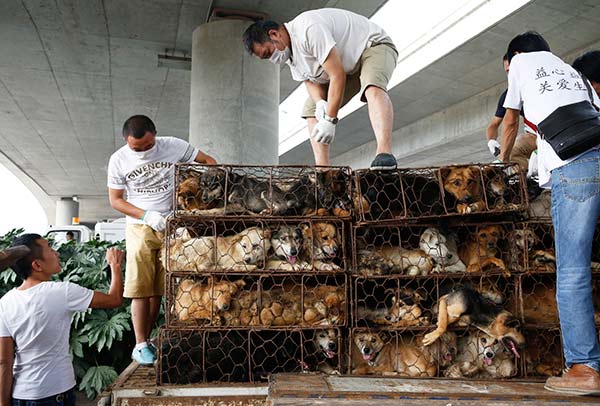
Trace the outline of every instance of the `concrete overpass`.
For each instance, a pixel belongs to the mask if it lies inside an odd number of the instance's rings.
[[[352,0],[254,1],[232,0],[93,0],[82,2],[75,0],[40,1],[26,0],[8,0],[0,3],[0,112],[0,160],[34,192],[53,222],[56,199],[77,195],[80,201],[80,217],[85,221],[118,216],[108,205],[105,183],[108,156],[123,144],[120,133],[123,120],[131,114],[144,113],[156,120],[160,135],[171,135],[187,139],[189,123],[190,71],[157,66],[158,55],[171,52],[177,55],[190,54],[193,29],[207,21],[215,8],[239,9],[266,13],[276,20],[286,21],[305,10],[322,7],[339,7],[370,16],[384,4],[384,0],[356,1]],[[390,93],[395,107],[394,150],[403,166],[488,160],[487,149],[482,140],[485,128],[506,82],[499,59],[514,34],[534,28],[544,35],[558,55],[573,55],[590,48],[600,47],[600,3],[593,0],[535,0],[393,88]],[[335,163],[363,167],[368,165],[374,149],[367,113],[363,107],[341,121],[332,154]],[[281,163],[308,163],[312,161],[309,145],[305,142],[280,157]],[[284,99],[296,86],[286,68],[281,72],[280,99]]]

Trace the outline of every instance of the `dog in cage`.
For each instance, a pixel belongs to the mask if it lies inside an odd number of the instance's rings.
[[[186,230],[170,240],[169,253],[169,269],[176,271],[201,272],[217,269],[233,271],[253,271],[262,266],[266,261],[267,254],[271,246],[270,240],[271,234],[269,229],[258,227],[250,227],[234,235],[224,237],[218,236],[207,236],[192,238]]]
[[[455,361],[445,372],[445,377],[458,378],[466,377],[475,378],[508,378],[516,375],[516,365],[515,358],[520,355],[505,347],[502,341],[481,331],[470,332],[467,337],[461,337],[458,341],[458,353]]]
[[[460,167],[442,168],[441,172],[444,188],[450,195],[456,199],[456,209],[458,213],[463,214],[478,212],[485,210],[484,194],[484,190],[481,184],[481,170],[475,166],[469,166],[467,167]]]
[[[214,209],[218,206],[219,202],[217,199],[209,199],[208,190],[206,196],[207,202],[204,201],[205,195],[204,189],[202,188],[201,181],[201,177],[199,174],[189,173],[185,179],[180,182],[177,193],[178,208],[183,210],[196,212],[197,211],[201,212]]]
[[[510,269],[518,269],[525,265],[526,257],[530,260],[528,266],[535,268],[540,268],[554,271],[556,267],[556,259],[553,249],[535,249],[541,245],[541,242],[534,231],[528,228],[523,229],[517,229],[510,232],[508,238],[510,256],[509,263]]]
[[[301,202],[296,198],[286,193],[278,186],[275,183],[260,179],[257,177],[245,174],[239,174],[235,172],[230,172],[229,177],[230,185],[227,197],[227,202],[236,206],[240,206],[250,213],[259,215],[280,216],[284,215],[290,208],[297,207]]]
[[[563,363],[561,356],[562,352],[560,341],[560,335],[558,331],[551,336],[547,330],[534,330],[535,334],[527,335],[528,345],[525,353],[526,369],[528,376],[536,375],[546,377],[561,375]]]
[[[420,304],[427,296],[427,292],[421,288],[415,290],[408,288],[401,288],[398,294],[395,290],[389,290],[386,298],[391,296],[391,304],[388,306],[379,306],[372,308],[365,305],[357,306],[357,315],[358,319],[378,325],[385,325],[394,327],[429,326],[429,317],[423,314],[422,308]]]
[[[339,360],[339,346],[338,342],[340,338],[336,329],[327,329],[325,330],[317,330],[307,333],[308,337],[304,343],[305,353],[303,369],[307,371],[319,371],[327,374],[336,375],[341,375]]]
[[[422,345],[419,338],[398,336],[395,340],[388,332],[382,331],[375,332],[361,332],[354,335],[353,340],[351,373],[357,375],[376,374],[386,376],[425,377],[435,377],[437,373],[437,356],[452,351],[442,348],[438,352]],[[442,339],[442,343],[449,342]]]
[[[222,312],[228,311],[230,307],[232,299],[246,284],[243,280],[239,279],[234,281],[224,280],[219,280],[213,277],[209,277],[201,281],[196,281],[189,279],[184,279],[180,281],[176,294],[174,306],[174,313],[181,322],[195,321],[209,323],[216,325],[222,325]]]
[[[362,249],[358,252],[359,261],[358,266],[359,273],[367,276],[393,274],[391,273],[406,274],[412,276],[427,275],[434,269],[433,258],[424,251],[420,249],[405,249],[399,246],[393,246],[385,245],[372,250]]]
[[[434,265],[432,271],[434,273],[446,272],[451,273],[458,273],[466,271],[466,267],[459,257],[456,240],[453,235],[444,236],[437,228],[429,227],[421,234],[419,244],[420,249],[432,258]]]
[[[342,269],[334,262],[338,257],[341,251],[341,247],[340,236],[337,229],[333,223],[321,222],[308,224],[303,224],[300,226],[303,237],[303,246],[301,258],[304,262],[311,264],[314,269],[320,271],[336,271]]]
[[[271,233],[271,237],[270,242],[272,250],[272,254],[267,262],[266,269],[297,271],[308,270],[312,268],[311,264],[303,259],[307,256],[303,255],[304,245],[304,233],[300,226],[285,225],[281,225]]]
[[[349,188],[350,178],[348,174],[342,170],[338,169],[331,169],[327,170],[317,170],[316,172],[302,175],[285,190],[288,200],[295,202],[296,204],[290,207],[285,215],[308,216],[326,216],[331,215],[339,217],[346,217],[350,216],[353,205]]]
[[[498,243],[503,237],[504,233],[502,227],[498,225],[487,225],[489,226],[479,227],[475,233],[470,234],[468,239],[464,244],[459,247],[459,256],[467,267],[466,272],[477,272],[491,266],[496,267],[503,271],[510,277],[510,272],[507,268],[503,260],[499,258],[500,254],[498,247]]]
[[[472,326],[501,341],[504,346],[512,351],[515,356],[519,358],[518,349],[526,343],[524,337],[518,329],[519,321],[509,312],[505,310],[497,303],[484,296],[476,290],[469,286],[458,286],[440,298],[437,305],[437,324],[435,330],[425,335],[422,343],[427,346],[434,343],[446,331],[448,326],[454,323],[463,326]]]

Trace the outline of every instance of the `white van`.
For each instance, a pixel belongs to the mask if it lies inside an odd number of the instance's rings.
[[[79,243],[89,241],[93,239],[94,235],[91,229],[84,225],[78,224],[73,225],[49,226],[46,232],[46,236],[53,238],[56,243],[61,244],[66,242],[72,239]]]
[[[111,220],[104,220],[96,223],[94,230],[94,237],[96,240],[116,242],[121,241],[125,239],[125,235],[126,221],[125,217]]]

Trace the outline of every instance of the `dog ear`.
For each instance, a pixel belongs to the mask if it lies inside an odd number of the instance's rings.
[[[419,302],[426,299],[427,297],[427,292],[424,288],[420,287],[414,291],[414,298],[416,302]]]
[[[304,223],[300,225],[300,228],[303,234],[306,238],[311,238],[312,236],[312,228],[309,224]]]
[[[263,239],[265,239],[270,240],[272,237],[272,233],[270,229],[266,227],[265,227],[261,229],[263,230],[262,231]]]
[[[233,284],[237,286],[238,289],[240,289],[246,286],[246,282],[242,279],[239,279],[233,282]]]

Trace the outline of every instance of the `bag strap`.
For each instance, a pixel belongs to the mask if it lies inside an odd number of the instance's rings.
[[[593,107],[598,111],[600,111],[599,107],[595,104],[591,87],[587,78],[582,72],[578,71],[586,87],[588,92],[588,96]]]

